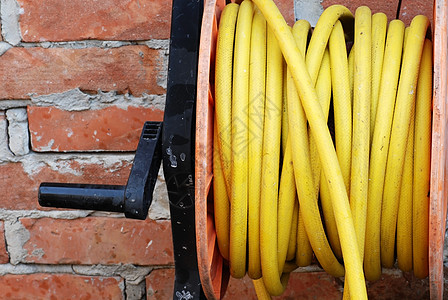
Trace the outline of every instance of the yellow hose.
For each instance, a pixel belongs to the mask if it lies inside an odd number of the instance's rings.
[[[318,99],[321,104],[324,115],[328,117],[328,110],[331,94],[326,92],[331,90],[331,77],[328,63],[323,61],[324,55],[326,51],[326,46],[333,28],[333,26],[338,19],[344,17],[353,17],[346,7],[339,5],[333,5],[324,11],[320,17],[313,32],[306,55],[306,62],[309,73],[314,84]],[[321,165],[318,156],[313,134],[311,128],[310,133],[310,144],[311,166],[312,167],[314,187],[316,194],[318,193],[320,182],[321,173],[320,169]],[[321,77],[321,81],[317,79]]]
[[[241,279],[248,271],[259,299],[269,299],[284,292],[290,273],[298,267],[310,265],[314,253],[320,265],[328,273],[337,277],[345,276],[344,299],[367,299],[365,279],[374,281],[381,277],[381,266],[390,267],[395,263],[395,243],[399,268],[422,278],[428,276],[428,234],[431,127],[432,44],[424,39],[429,22],[425,16],[416,16],[405,34],[403,22],[393,20],[387,29],[387,17],[381,13],[373,15],[368,7],[359,7],[354,18],[354,44],[348,56],[345,39],[351,35],[353,15],[342,5],[331,6],[321,16],[306,48],[311,25],[302,19],[291,29],[286,23],[272,0],[245,0],[239,5],[228,5],[223,12],[218,42],[216,74],[216,113],[214,135],[214,171],[215,221],[218,246],[224,258],[229,260],[231,276]],[[333,102],[333,117],[327,123],[331,98]],[[334,129],[334,137],[330,135],[329,127]],[[318,201],[320,191],[321,207]]]
[[[287,254],[286,259],[287,261],[291,261],[294,260],[296,252],[297,244],[297,240],[298,220],[298,215],[299,211],[298,204],[298,200],[296,196],[295,198],[293,212],[293,216],[291,225],[290,236]]]
[[[266,79],[266,86],[265,127],[263,139],[262,185],[261,201],[260,206],[260,246],[262,271],[264,284],[271,295],[280,295],[284,291],[286,283],[282,283],[278,266],[277,218],[278,208],[277,204],[279,184],[279,166],[280,156],[282,92],[283,86],[282,80],[283,64],[281,52],[276,39],[270,27],[267,28],[267,56]],[[288,31],[291,32],[288,26]]]
[[[219,154],[218,129],[216,118],[215,119],[214,137],[213,154],[213,170],[214,178],[213,183],[214,197],[215,225],[215,229],[217,237],[217,241],[220,252],[223,257],[228,260],[229,258],[229,229],[230,209],[228,196],[226,190],[226,185]]]
[[[406,145],[412,108],[416,91],[419,65],[426,33],[429,22],[427,17],[420,15],[414,18],[410,26],[409,34],[404,51],[396,102],[391,134],[389,153],[388,154],[383,197],[381,225],[381,262],[383,266],[389,268],[393,267],[394,261],[395,240],[397,215],[398,211],[398,203]]]
[[[312,248],[305,228],[302,211],[299,207],[299,209],[297,235],[296,255],[295,262],[299,267],[305,267],[310,265],[312,260]]]
[[[287,89],[287,66],[283,59],[283,83],[282,104],[282,113],[281,138],[281,142],[282,158],[285,154],[286,150],[286,145],[288,137],[289,130],[288,130],[287,109],[287,97],[286,93]]]
[[[320,164],[316,145],[312,131],[307,134],[309,134],[310,159],[312,176],[312,191],[314,191],[314,195],[307,195],[303,200],[299,195],[299,200],[301,203],[306,201],[306,203],[301,205],[302,214],[305,220],[304,224],[308,233],[314,235],[310,242],[318,260],[327,272],[340,272],[337,259],[331,249],[320,221],[320,215],[317,203],[318,190],[320,179]],[[326,50],[326,46],[314,37],[328,38],[331,32],[330,23],[335,21],[342,12],[346,9],[341,6],[335,6],[322,15],[313,33],[307,53],[307,59],[309,59],[307,66],[310,72],[318,71],[316,81],[316,88],[318,99],[325,116],[325,121],[327,120],[331,96],[331,81],[330,62],[328,50]],[[311,210],[306,209],[307,205]],[[295,177],[303,176],[300,174]],[[304,264],[301,261],[299,265]],[[300,249],[307,249],[302,247]]]
[[[404,34],[404,25],[402,21],[394,20],[390,22],[387,35],[384,58],[384,64],[388,68],[383,68],[381,81],[379,98],[382,100],[378,102],[377,115],[382,117],[376,120],[375,128],[370,153],[369,185],[368,192],[367,215],[364,266],[366,278],[370,281],[375,281],[379,279],[381,275],[380,243],[381,210],[383,194],[384,179],[390,138],[390,134],[395,103],[397,87],[401,62]]]
[[[233,48],[237,15],[240,5],[233,3],[226,6],[222,12],[219,27],[219,35],[217,41],[216,52],[215,75],[215,115],[217,120],[219,145],[221,162],[226,183],[227,193],[230,196],[231,149],[231,120],[232,112],[231,108],[232,98],[232,76]]]
[[[414,120],[415,108],[413,108],[411,115],[411,122],[407,141],[405,159],[403,170],[399,202],[399,206],[397,224],[397,260],[398,266],[402,271],[407,272],[411,271],[413,266],[413,256],[412,234],[413,202],[413,198],[412,194],[413,190],[413,180],[414,146]]]
[[[260,235],[259,231],[260,223],[261,172],[262,155],[263,147],[263,135],[265,104],[266,53],[266,22],[260,11],[256,8],[252,23],[250,62],[249,99],[249,149],[248,198],[249,211],[248,212],[248,275],[250,278],[257,279],[261,277],[260,245],[259,243]]]
[[[295,179],[299,197],[299,201],[302,212],[304,224],[312,247],[317,258],[322,266],[327,272],[336,276],[342,276],[344,273],[343,268],[339,263],[334,255],[328,242],[325,233],[321,220],[319,210],[317,199],[317,195],[313,181],[310,157],[309,142],[304,140],[307,139],[306,119],[303,117],[305,123],[301,123],[301,129],[294,129],[294,136],[300,136],[300,144],[296,147],[292,141],[292,148],[296,150],[292,153],[293,162],[299,161],[298,157],[302,157],[300,164],[293,163],[294,167]],[[301,110],[298,107],[300,103],[294,100],[294,98],[288,98],[289,109],[288,109],[290,116],[293,108],[296,110]],[[329,60],[327,55],[326,64],[329,69]],[[299,112],[297,119],[303,120]],[[326,79],[329,80],[329,74],[326,74]],[[290,124],[291,131],[294,127]],[[288,119],[291,123],[291,118]]]
[[[320,185],[320,198],[325,224],[326,233],[333,252],[338,259],[342,261],[342,251],[335,217],[332,204],[331,195],[323,170],[321,174],[323,179]]]
[[[320,104],[325,117],[326,122],[328,119],[329,110],[331,99],[331,82],[330,59],[328,49],[326,49],[322,58],[321,66],[319,70],[318,76],[315,88],[318,98]],[[321,170],[321,165],[319,159],[318,153],[312,132],[310,130],[308,133],[309,137],[310,153],[311,165],[311,169],[313,176],[314,190],[317,198],[319,191],[320,180]]]
[[[299,206],[299,210],[297,234],[296,262],[297,265],[302,267],[307,266],[311,264],[312,256],[312,250],[311,246],[305,227],[303,214],[304,208],[303,206]],[[287,87],[287,96],[288,102],[299,103],[300,105],[300,100],[292,77],[288,68]],[[306,121],[305,117],[300,119],[302,132],[307,137]],[[292,147],[292,139],[290,135],[290,139],[288,139],[289,144],[287,147],[287,149]],[[292,151],[287,151],[291,156],[291,162],[292,160]],[[300,41],[300,37],[296,37],[296,42]],[[306,47],[306,38],[304,43],[301,44]],[[302,140],[308,146],[308,141]],[[306,37],[306,35],[302,35],[302,37]],[[300,47],[299,43],[297,43],[299,46]]]
[[[413,180],[414,136],[414,129],[415,105],[413,105],[411,115],[411,123],[409,128],[409,132],[407,140],[406,149],[405,160],[403,168],[403,175],[400,191],[399,208],[398,208],[396,241],[397,249],[397,265],[401,270],[406,272],[412,270],[412,254],[413,250],[412,245],[412,217],[413,204],[412,202]],[[404,35],[404,49],[406,46],[407,38],[409,34],[410,27],[406,27]]]
[[[343,175],[344,181],[347,191],[349,191],[350,183],[351,161],[352,133],[352,104],[348,62],[344,34],[341,22],[337,21],[331,34],[329,42],[331,62],[331,79],[333,83],[334,120],[335,124],[335,138],[336,150]]]
[[[414,182],[413,197],[414,201],[413,212],[413,251],[414,273],[417,278],[425,278],[428,274],[428,256],[429,222],[429,195],[430,173],[431,134],[432,82],[432,44],[429,40],[425,40],[420,67],[417,89],[416,104],[415,133],[415,140],[420,143],[415,143],[414,150]]]
[[[371,75],[371,12],[368,7],[363,6],[356,9],[355,22],[355,32],[354,53],[355,57],[354,66],[355,70],[354,77],[353,112],[353,128],[351,178],[350,184],[350,204],[357,236],[359,251],[361,259],[364,257],[364,243],[366,222],[369,166],[370,125]]]
[[[288,253],[290,242],[292,224],[295,204],[296,190],[294,179],[294,174],[292,164],[292,151],[289,140],[289,135],[287,115],[287,79],[289,75],[287,71],[287,67],[282,58],[283,73],[282,92],[281,141],[283,157],[278,200],[278,209],[277,226],[278,242],[277,246],[278,260],[278,269],[280,274],[283,270],[284,265],[287,260]]]
[[[354,49],[354,45],[353,45],[350,52],[348,57],[349,75],[350,89],[351,93],[351,97],[353,100],[353,95],[354,77],[354,53],[355,53]]]
[[[374,129],[377,109],[379,96],[379,92],[381,76],[383,65],[385,42],[387,27],[387,16],[383,13],[377,13],[372,16],[372,48],[371,52],[372,60],[372,88],[371,99],[370,122],[370,138],[372,141]]]
[[[287,259],[288,250],[290,245],[291,227],[292,223],[296,197],[296,188],[294,180],[295,179],[292,160],[292,150],[288,139],[285,150],[281,175],[278,204],[278,244],[277,248],[278,258],[278,266],[279,272],[283,270],[284,263]]]
[[[271,296],[267,290],[264,284],[263,279],[259,278],[261,279],[252,280],[257,297],[258,300],[270,300],[271,298]]]
[[[224,9],[221,15],[219,28],[220,28],[216,49],[215,78],[216,83],[215,88],[215,118],[216,130],[214,130],[214,157],[213,161],[214,179],[214,195],[215,223],[218,245],[222,255],[225,259],[229,259],[229,219],[230,214],[229,197],[230,191],[231,135],[231,115],[233,46],[236,22],[239,6],[238,4],[229,4]]]
[[[302,55],[303,57],[305,54],[308,40],[308,36],[310,32],[311,26],[309,22],[305,20],[298,20],[294,25],[292,31],[293,36],[298,49]],[[298,93],[296,92],[295,91],[294,95]]]
[[[306,63],[309,73],[310,78],[314,85],[316,83],[321,63],[329,37],[337,20],[345,18],[353,18],[353,16],[349,10],[345,6],[339,5],[334,5],[329,7],[323,12],[318,21],[313,32],[306,55]],[[277,15],[277,19],[275,22],[279,23],[280,19]],[[258,3],[258,0],[253,2]],[[275,15],[272,12],[271,15]]]
[[[334,208],[338,228],[341,232],[340,237],[344,260],[347,270],[347,279],[352,291],[355,295],[359,295],[359,299],[366,299],[367,297],[361,258],[360,257],[353,222],[351,215],[348,199],[341,171],[339,165],[334,163],[337,159],[336,153],[332,143],[331,137],[325,122],[322,110],[317,100],[317,95],[313,87],[312,80],[308,73],[304,59],[300,54],[295,44],[294,39],[287,25],[278,9],[271,0],[254,0],[254,2],[263,13],[268,23],[274,32],[286,61],[292,72],[300,98],[311,128],[315,135],[321,161],[333,198],[333,210]],[[293,109],[292,104],[288,100],[289,122],[290,131],[297,126],[297,109]],[[296,174],[300,173],[296,167],[304,157],[293,156],[294,166],[294,170]],[[299,143],[298,135],[292,135],[292,144],[294,149],[298,149]],[[346,14],[350,16],[350,12],[346,9]],[[298,186],[297,179],[295,184]],[[301,196],[299,192],[299,201]]]
[[[246,272],[246,252],[247,230],[248,184],[247,171],[248,173],[248,116],[247,112],[248,108],[249,92],[249,66],[250,40],[253,10],[253,5],[251,1],[246,0],[241,3],[238,15],[235,39],[235,52],[233,72],[232,120],[232,133],[231,137],[232,143],[231,190],[230,242],[230,271],[232,276],[236,278],[242,278]]]
[[[361,6],[356,10],[355,17],[354,58],[354,75],[353,98],[353,132],[352,147],[350,191],[350,205],[352,213],[359,250],[359,255],[363,260],[364,252],[364,247],[367,209],[368,178],[369,160],[370,132],[371,79],[371,73],[372,69],[371,62],[371,30],[372,23],[371,12],[369,8],[365,6]],[[351,295],[349,282],[344,288],[343,299],[357,298]]]
[[[341,22],[337,21],[330,36],[329,43],[331,67],[331,77],[333,89],[333,98],[334,114],[336,151],[347,191],[349,191],[349,185],[351,162],[352,113],[351,96],[347,55],[344,34]],[[341,260],[342,254],[333,209],[331,202],[331,196],[325,179],[321,183],[321,201],[325,222],[327,234],[334,253]]]
[[[298,266],[302,267],[310,265],[311,263],[313,252],[308,237],[303,220],[303,213],[301,212],[304,208],[299,207],[297,230],[296,241],[296,254],[295,252],[296,259],[295,261]],[[308,36],[311,27],[308,21],[304,20],[299,20],[294,24],[292,32],[297,46],[299,51],[304,55],[306,52],[306,48]],[[288,68],[287,75],[287,97],[292,99],[290,101],[296,102],[300,102],[296,88],[291,74]]]

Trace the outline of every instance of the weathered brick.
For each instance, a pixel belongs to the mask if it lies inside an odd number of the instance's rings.
[[[399,0],[382,0],[374,1],[374,3],[370,0],[348,0],[344,1],[332,0],[323,0],[322,5],[325,9],[332,5],[337,4],[342,4],[348,8],[354,15],[356,10],[360,6],[367,6],[372,10],[372,14],[380,12],[385,13],[387,16],[389,21],[396,19],[398,4]]]
[[[430,299],[429,292],[429,285],[428,278],[424,279],[419,279],[414,277],[411,272],[409,273],[383,273],[381,279],[375,282],[368,282],[368,293],[369,299],[408,299],[417,300]],[[448,291],[448,288],[445,284],[445,291]]]
[[[147,299],[150,300],[160,300],[169,299],[173,297],[174,283],[175,269],[155,269],[146,277]]]
[[[323,272],[318,272],[316,273],[292,273],[289,280],[288,285],[284,293],[280,297],[276,297],[276,299],[320,299],[333,300],[341,299],[342,294],[339,285],[333,277]],[[231,278],[229,282],[229,286],[223,299],[225,300],[238,299],[257,299],[253,284],[250,278],[246,275],[242,280]],[[245,295],[242,297],[239,295]]]
[[[286,290],[282,296],[274,298],[277,299],[341,299],[342,294],[334,278],[327,274],[323,273],[292,273]],[[146,278],[147,294],[147,298],[153,300],[160,300],[172,297],[174,285],[174,269],[158,269],[152,271]],[[246,276],[242,280],[231,278],[225,295],[223,300],[240,299],[257,299],[251,279]]]
[[[129,175],[131,162],[127,160],[112,157],[110,161],[106,164],[104,160],[96,158],[93,155],[92,159],[62,159],[55,158],[47,161],[41,160],[37,157],[33,157],[23,163],[6,163],[0,165],[0,189],[2,192],[0,196],[0,206],[2,209],[27,210],[40,208],[37,199],[38,188],[41,182],[61,182],[84,183],[113,184],[125,184]]]
[[[39,95],[44,95],[61,92],[76,88],[86,91],[95,92],[99,90],[106,91],[117,91],[121,93],[129,93],[136,96],[140,96],[144,93],[151,94],[162,94],[166,91],[158,83],[158,73],[163,63],[163,51],[151,49],[146,46],[133,45],[110,49],[92,48],[78,49],[54,48],[45,49],[37,47],[31,48],[22,48],[18,47],[10,49],[0,57],[0,99],[30,99],[30,94]]]
[[[5,237],[4,228],[4,224],[1,220],[0,225],[0,263],[3,264],[8,262],[9,260],[9,256],[6,250]]]
[[[289,280],[287,289],[282,296],[273,299],[342,299],[343,283],[324,272],[300,273],[293,272]],[[392,272],[384,274],[378,282],[367,282],[369,299],[429,299],[429,290],[428,279],[417,279],[409,273]],[[172,297],[174,285],[174,269],[155,269],[146,278],[147,294],[147,298],[153,300],[160,300]],[[257,299],[251,280],[247,276],[240,280],[231,278],[225,295],[223,300],[240,299]],[[445,295],[448,295],[448,287],[445,285]]]
[[[399,18],[404,22],[406,26],[409,26],[413,18],[418,15],[423,15],[427,16],[433,25],[433,1],[421,0],[402,0]]]
[[[0,299],[8,300],[13,299],[49,299],[53,300],[58,299],[114,299],[119,300],[123,299],[123,294],[122,287],[124,284],[124,280],[118,277],[99,277],[80,276],[68,274],[47,274],[37,273],[39,274],[19,275],[6,275],[0,276]]]
[[[20,17],[20,25],[23,41],[28,42],[57,41],[67,41],[91,39],[108,40],[135,40],[168,39],[170,31],[171,9],[171,1],[137,0],[128,0],[124,1],[118,0],[95,1],[77,0],[69,1],[47,0],[43,2],[28,0],[18,0],[23,12]],[[277,0],[275,1],[288,23],[292,26],[294,19],[293,0]]]
[[[117,107],[111,107],[99,110],[93,110],[76,112],[72,111],[65,111],[52,107],[38,107],[30,106],[28,109],[29,128],[30,132],[32,149],[37,152],[56,151],[66,152],[73,151],[134,151],[136,150],[142,127],[145,121],[162,121],[163,117],[163,111],[151,108],[133,107],[129,107],[126,109],[121,109]]]
[[[56,41],[68,41],[89,39],[110,40],[136,40],[165,39],[169,38],[171,14],[171,1],[137,0],[109,0],[97,1],[75,0],[70,1],[48,0],[44,1],[18,0],[23,12],[20,18],[20,24],[23,40],[27,42]]]
[[[49,264],[112,264],[159,265],[169,265],[173,263],[173,256],[170,221],[165,220],[157,221],[148,220],[144,221],[121,218],[93,217],[89,217],[72,220],[52,219],[51,218],[33,219],[25,218],[19,220],[28,232],[30,237],[23,247],[29,254],[24,258],[25,262]]]
[[[294,0],[274,0],[274,1],[285,19],[286,22],[291,26],[293,25],[295,20],[294,13]]]

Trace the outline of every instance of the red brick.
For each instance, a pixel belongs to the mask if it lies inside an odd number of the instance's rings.
[[[158,265],[169,265],[173,263],[173,256],[170,221],[166,220],[156,221],[146,220],[146,221],[121,218],[92,217],[70,220],[45,218],[39,219],[20,219],[21,223],[29,233],[30,237],[23,247],[27,252],[26,262],[45,264],[115,264]]]
[[[387,16],[389,21],[396,19],[398,4],[399,0],[380,0],[376,1],[366,0],[346,0],[341,2],[340,0],[323,0],[322,5],[325,9],[332,5],[337,4],[342,4],[348,8],[354,15],[356,10],[360,6],[367,6],[372,10],[372,14],[380,12],[385,13]]]
[[[106,0],[100,1],[78,0],[65,1],[53,0],[38,1],[26,0],[18,0],[23,12],[20,17],[20,24],[23,40],[27,42],[56,41],[66,41],[90,39],[109,40],[136,40],[165,39],[169,38],[171,14],[171,1],[137,0]]]
[[[293,25],[295,21],[294,12],[294,0],[274,0],[274,1],[285,19],[286,22],[291,26]]]
[[[131,163],[126,161],[119,160],[111,166],[106,166],[100,162],[85,162],[73,159],[61,160],[54,159],[55,164],[51,167],[41,162],[39,166],[34,170],[27,170],[30,174],[25,171],[24,167],[30,167],[31,162],[17,163],[8,163],[0,165],[0,189],[2,192],[0,196],[0,207],[4,209],[24,210],[40,208],[37,199],[38,188],[41,182],[47,181],[52,182],[88,183],[109,184],[125,184],[129,175]]]
[[[287,289],[281,297],[275,297],[275,299],[324,299],[328,300],[337,299],[341,299],[341,293],[338,285],[333,278],[325,273],[292,273]],[[174,285],[174,269],[158,269],[151,272],[146,278],[147,294],[147,298],[153,300],[163,300],[172,297]],[[251,280],[247,276],[240,280],[231,278],[225,295],[223,300],[240,299],[257,299]]]
[[[5,238],[4,229],[4,224],[1,220],[0,225],[0,262],[1,264],[8,263],[9,261],[9,256],[6,250]],[[0,289],[1,291],[1,287]]]
[[[289,280],[287,288],[281,296],[273,298],[276,299],[314,299],[337,300],[341,299],[342,294],[339,286],[333,277],[323,272],[317,273],[292,273]],[[229,284],[229,285],[223,300],[240,299],[257,299],[256,294],[251,279],[246,276],[241,280],[231,278]],[[244,295],[241,298],[240,295]]]
[[[118,277],[99,277],[80,276],[68,274],[40,274],[20,275],[4,275],[0,277],[0,299],[4,300],[19,299],[47,299],[51,300],[62,299],[78,299],[82,300],[95,299],[114,299],[119,300],[123,299],[123,292],[120,286],[124,285],[124,280]]]
[[[155,269],[146,277],[147,299],[150,300],[162,300],[169,299],[173,298],[174,283],[175,269]]]
[[[400,12],[400,19],[408,26],[409,26],[413,18],[418,15],[424,15],[428,17],[431,22],[433,21],[433,1],[421,0],[402,0]]]
[[[368,295],[370,299],[404,299],[417,300],[430,299],[429,292],[429,286],[428,279],[418,279],[413,276],[412,273],[406,273],[384,274],[383,272],[381,279],[375,282],[368,282]],[[448,288],[445,284],[445,290],[448,291]]]
[[[276,299],[342,299],[342,283],[324,272],[316,272],[314,273],[292,273],[286,290],[282,296],[273,298]],[[378,281],[373,283],[368,283],[368,289],[369,299],[408,299],[412,300],[423,299],[429,299],[428,279],[420,280],[407,273],[402,276],[400,272],[393,274],[383,274],[382,278]],[[146,278],[147,293],[148,299],[155,300],[169,299],[172,296],[174,285],[174,269],[158,269],[152,271]],[[240,299],[257,299],[251,280],[247,276],[240,280],[231,278],[225,295],[223,300]],[[445,284],[445,295],[448,295],[448,288]]]
[[[163,121],[163,111],[151,108],[133,107],[122,109],[115,107],[110,107],[99,110],[81,111],[77,112],[69,111],[65,111],[52,107],[38,107],[30,106],[28,109],[28,118],[32,149],[37,152],[58,151],[62,152],[77,151],[134,151],[136,150],[142,127],[145,121]]]
[[[135,45],[111,49],[92,48],[78,49],[53,48],[45,49],[37,47],[33,48],[24,48],[16,47],[9,50],[0,57],[0,99],[30,99],[30,94],[43,95],[61,92],[76,88],[86,91],[95,92],[99,89],[103,91],[117,91],[122,94],[128,92],[136,96],[140,96],[144,93],[151,94],[162,94],[166,91],[156,83],[162,53],[144,46]]]

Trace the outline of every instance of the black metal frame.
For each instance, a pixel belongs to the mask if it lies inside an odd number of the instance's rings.
[[[173,299],[205,299],[199,276],[196,245],[195,220],[195,180],[194,176],[195,146],[195,115],[197,88],[198,61],[200,34],[203,10],[203,0],[172,0],[171,34],[168,71],[167,95],[164,116],[163,147],[163,166],[170,204],[171,222],[173,238],[175,269],[175,282]]]

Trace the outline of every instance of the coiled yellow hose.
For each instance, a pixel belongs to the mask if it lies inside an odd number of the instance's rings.
[[[295,262],[297,266],[304,267],[310,265],[312,260],[312,250],[303,220],[303,208],[299,208],[296,240],[296,257]],[[306,52],[307,41],[309,32],[311,27],[308,21],[304,20],[299,20],[294,24],[292,32],[299,51],[304,55]],[[288,68],[287,73],[287,99],[292,98],[288,101],[296,102],[300,101],[290,70]],[[289,139],[289,144],[291,144],[291,139]],[[292,155],[291,157],[290,163],[292,163]]]
[[[230,195],[231,148],[231,121],[232,113],[231,109],[232,95],[232,79],[233,49],[235,33],[236,21],[238,13],[239,5],[235,3],[231,3],[225,7],[221,15],[220,28],[216,49],[217,53],[215,66],[216,74],[215,97],[215,107],[218,130],[218,142],[220,157],[227,188],[227,194]]]
[[[428,205],[431,119],[432,45],[425,37],[429,21],[423,16],[414,17],[403,48],[404,24],[397,20],[391,21],[388,28],[386,15],[380,13],[372,15],[368,7],[357,8],[355,18],[345,6],[335,5],[325,10],[312,33],[308,22],[300,20],[291,29],[286,23],[272,0],[244,0],[240,5],[228,4],[221,15],[216,56],[214,171],[215,223],[219,250],[229,262],[231,275],[239,279],[248,272],[260,300],[283,294],[290,274],[294,269],[311,264],[313,253],[325,272],[337,277],[345,276],[344,298],[367,299],[365,280],[377,280],[381,275],[381,266],[390,267],[394,264],[396,244],[398,265],[404,271],[414,270],[416,277],[426,277],[428,272]],[[354,44],[349,54],[345,44],[354,22]],[[328,122],[331,99],[333,103],[333,115]]]
[[[372,72],[371,70],[372,78],[372,84],[370,120],[370,138],[372,141],[374,129],[377,109],[378,105],[379,97],[379,92],[381,80],[381,76],[383,65],[385,42],[387,27],[387,16],[383,13],[377,13],[372,16],[372,48],[371,52],[372,62]]]
[[[397,247],[397,262],[398,266],[401,270],[406,272],[412,270],[412,209],[413,211],[412,202],[413,176],[413,162],[414,128],[415,124],[414,120],[415,114],[415,105],[413,105],[411,115],[411,122],[407,139],[405,159],[403,170],[403,176],[400,191],[399,208],[398,208],[396,241]],[[406,47],[407,37],[408,37],[410,28],[406,27],[404,35],[404,48]]]
[[[233,3],[226,6],[221,15],[220,27],[216,50],[217,53],[215,66],[216,74],[215,97],[215,124],[217,128],[214,132],[214,163],[213,167],[214,177],[214,210],[219,213],[215,214],[215,225],[217,236],[218,246],[223,257],[228,260],[229,259],[230,209],[229,203],[230,187],[231,141],[231,125],[232,79],[233,49],[236,22],[239,6],[238,4]],[[218,153],[220,160],[217,160]]]
[[[379,96],[380,101],[377,108],[377,115],[382,117],[376,120],[372,144],[370,151],[370,161],[367,212],[367,217],[364,266],[365,271],[365,275],[368,280],[375,281],[379,279],[381,275],[380,246],[380,234],[381,210],[385,172],[386,168],[387,157],[389,149],[390,133],[396,96],[404,37],[404,25],[402,21],[394,20],[390,22],[388,30],[383,64],[389,67],[383,68]]]
[[[268,27],[267,34],[267,54],[266,77],[266,89],[265,124],[263,139],[263,159],[261,173],[262,171],[262,192],[260,202],[260,245],[263,280],[267,289],[271,295],[280,295],[284,290],[287,280],[281,281],[278,263],[278,254],[277,249],[278,241],[277,237],[278,231],[277,217],[278,212],[279,168],[280,156],[282,92],[283,86],[283,64],[281,52],[272,30]]]
[[[249,101],[249,74],[250,42],[253,12],[253,4],[249,1],[244,1],[241,5],[238,14],[235,37],[235,43],[233,73],[232,117],[231,156],[231,190],[230,197],[231,201],[230,228],[230,248],[229,252],[230,262],[230,271],[232,276],[236,278],[242,278],[246,272],[247,217],[248,197],[248,122],[249,118],[247,113]]]
[[[266,94],[265,90],[266,66],[266,22],[260,11],[256,8],[252,24],[251,47],[250,58],[249,99],[250,104],[248,109],[249,119],[249,169],[248,178],[249,182],[248,195],[248,203],[249,207],[248,218],[248,274],[250,278],[256,279],[261,278],[261,267],[259,239],[260,239],[260,206],[261,184],[261,174],[259,166],[262,162],[263,138],[265,98]]]
[[[331,65],[331,77],[333,89],[333,97],[334,115],[336,151],[347,191],[349,191],[350,183],[351,159],[352,135],[352,101],[346,48],[343,28],[341,22],[337,20],[329,40],[330,57]],[[334,253],[340,260],[342,257],[342,251],[340,246],[339,237],[331,201],[331,196],[325,179],[321,183],[320,191],[321,203],[324,216],[327,234]]]
[[[364,257],[364,244],[367,208],[368,176],[369,162],[370,112],[371,90],[371,10],[364,6],[357,9],[355,17],[354,66],[353,120],[353,130],[352,149],[350,191],[350,205],[352,213],[358,242],[358,246],[361,259]]]
[[[432,44],[430,40],[425,40],[422,57],[418,80],[415,113],[415,133],[414,158],[413,213],[413,250],[414,274],[420,278],[425,278],[428,274],[429,212],[429,187],[430,181],[431,125],[432,93]]]
[[[412,233],[413,203],[412,204],[413,196],[413,172],[414,148],[413,150],[414,142],[414,121],[415,107],[411,114],[411,121],[406,148],[405,160],[403,170],[399,202],[397,225],[397,259],[398,267],[403,271],[408,272],[412,270],[412,260],[413,262],[412,253],[413,248],[412,245]]]
[[[429,22],[428,18],[424,16],[416,16],[411,23],[404,51],[396,102],[392,127],[385,179],[381,223],[381,260],[383,267],[393,268],[394,260],[395,239],[396,231],[396,224],[398,212],[398,204],[406,146],[409,129],[412,108],[414,104],[420,61],[421,56],[426,33]]]

